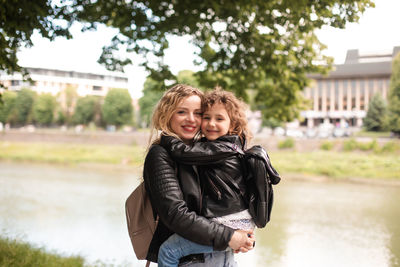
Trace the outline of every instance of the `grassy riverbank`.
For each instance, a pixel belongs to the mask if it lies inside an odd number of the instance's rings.
[[[27,243],[14,240],[8,238],[0,237],[0,267],[7,267],[11,266],[16,267],[30,267],[34,266],[53,267],[57,267],[61,266],[66,267],[76,267],[87,266],[83,258],[78,256],[61,256],[55,253],[51,253],[44,250],[44,249],[35,247]]]
[[[400,156],[397,150],[388,153],[376,152],[382,150],[360,151],[362,150],[342,151],[332,150],[328,151],[320,149],[318,150],[301,152],[289,149],[287,149],[270,151],[270,156],[273,164],[281,174],[298,174],[306,176],[323,176],[337,178],[396,179],[400,180]],[[79,164],[84,163],[104,164],[112,166],[122,165],[129,167],[136,168],[143,164],[145,153],[145,148],[140,146],[118,145],[120,146],[104,145],[70,144],[56,143],[30,143],[8,142],[0,142],[0,160],[19,162],[51,163],[62,164]]]
[[[0,160],[4,160],[19,161],[67,164],[94,163],[107,164],[119,164],[137,166],[143,163],[145,152],[145,148],[139,146],[117,145],[101,145],[79,144],[51,143],[36,143],[8,142],[0,142]]]

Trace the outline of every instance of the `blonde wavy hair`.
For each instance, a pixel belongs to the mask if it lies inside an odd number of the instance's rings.
[[[161,98],[155,108],[152,117],[151,128],[151,132],[149,142],[149,146],[153,144],[158,143],[161,135],[169,135],[174,137],[179,138],[172,130],[170,121],[172,117],[178,106],[184,98],[194,95],[198,95],[203,103],[204,97],[204,93],[198,89],[184,84],[177,84],[166,91]]]
[[[228,132],[229,135],[238,135],[241,139],[243,143],[250,140],[252,137],[251,131],[249,130],[247,117],[245,113],[247,106],[243,101],[239,99],[231,92],[223,90],[221,87],[216,87],[215,89],[206,93],[204,99],[202,103],[202,108],[203,112],[212,108],[213,105],[218,104],[222,104],[226,109],[230,119],[230,128]]]

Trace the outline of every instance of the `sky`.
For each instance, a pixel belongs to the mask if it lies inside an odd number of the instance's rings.
[[[324,54],[332,56],[336,64],[343,63],[348,49],[358,49],[362,52],[369,52],[392,51],[393,46],[400,46],[400,0],[375,0],[376,7],[365,11],[358,23],[348,23],[345,29],[337,29],[330,27],[324,27],[316,33],[321,42],[328,46]],[[70,40],[59,38],[52,42],[35,34],[33,40],[34,46],[30,48],[22,48],[18,54],[19,64],[26,67],[33,67],[52,68],[64,70],[98,73],[107,73],[106,69],[97,63],[103,46],[107,44],[116,31],[101,26],[96,32],[89,32],[81,33],[77,27],[73,27],[72,31],[74,38]],[[175,37],[170,39],[170,48],[166,51],[165,62],[170,65],[172,71],[175,75],[181,70],[199,70],[199,66],[194,66],[194,48],[189,42],[189,37]],[[131,95],[136,99],[142,95],[141,91],[147,74],[139,64],[142,59],[138,56],[132,55],[133,64],[125,69],[126,75],[128,76]]]

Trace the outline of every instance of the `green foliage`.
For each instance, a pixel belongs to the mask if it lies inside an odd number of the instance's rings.
[[[387,153],[392,153],[400,150],[400,144],[392,141],[390,141],[386,143],[381,147],[381,149],[376,152]]]
[[[151,121],[151,117],[154,109],[157,103],[160,99],[164,93],[159,89],[162,88],[162,84],[148,77],[145,82],[144,85],[143,91],[143,96],[139,99],[141,128],[142,127],[144,128],[149,127]]]
[[[122,125],[132,123],[133,112],[132,101],[131,97],[127,89],[111,89],[107,94],[105,98],[104,102],[102,106],[102,115],[104,120],[106,124],[110,125],[114,125],[118,127]]]
[[[353,138],[350,139],[343,142],[343,150],[346,151],[351,151],[355,150],[358,146],[357,141]]]
[[[27,243],[16,240],[12,240],[8,238],[0,237],[0,266],[4,266],[27,267],[36,266],[57,267],[61,266],[66,267],[81,267],[85,266],[83,258],[76,256],[65,257],[58,255],[54,253],[50,253],[41,248],[37,248]]]
[[[87,125],[91,122],[95,122],[95,124],[100,125],[101,115],[101,107],[100,98],[96,96],[84,96],[86,97],[79,98],[76,104],[75,112],[73,116],[73,120],[75,124],[82,124]]]
[[[384,100],[379,93],[376,93],[372,98],[368,106],[368,110],[365,118],[363,124],[367,131],[383,131],[387,129],[387,109],[386,104]]]
[[[395,57],[392,64],[392,72],[390,84],[389,97],[389,107],[388,105],[389,113],[389,129],[398,135],[400,135],[400,52]]]
[[[17,64],[17,51],[22,46],[31,47],[33,44],[31,40],[34,30],[43,37],[53,41],[56,36],[63,36],[71,38],[68,28],[73,24],[75,13],[75,7],[70,7],[66,6],[64,1],[51,1],[39,0],[33,1],[29,0],[7,1],[1,1],[0,18],[0,70],[5,70],[8,74],[16,71],[21,72],[26,76],[27,72]]]
[[[32,109],[36,94],[35,92],[29,89],[22,89],[22,90],[18,92],[17,97],[15,101],[16,117],[16,123],[22,125],[26,124],[31,122],[32,118]]]
[[[293,148],[295,144],[295,142],[293,138],[287,138],[284,140],[279,142],[278,144],[278,148],[280,149],[284,149]]]
[[[371,140],[373,141],[367,142],[358,142],[353,138],[350,139],[343,142],[343,150],[346,151],[360,150],[363,151],[372,151],[378,153],[385,151],[389,151],[390,149],[386,147],[384,148],[380,148],[378,143],[377,143],[376,139]]]
[[[189,70],[183,70],[177,73],[177,83],[190,85],[190,86],[201,89],[200,88],[200,85],[194,72]]]
[[[58,117],[60,121],[64,121],[65,122],[61,124],[67,123],[66,124],[71,126],[73,119],[74,108],[78,99],[77,88],[72,86],[67,86],[64,90],[60,92],[58,96],[60,100],[60,102],[64,103],[64,105],[60,107],[59,111],[58,112],[63,114],[58,116]]]
[[[42,94],[36,97],[35,101],[33,105],[33,117],[34,121],[41,125],[49,126],[53,121],[54,117],[55,110],[56,104],[56,98],[52,95],[49,93],[45,94]]]
[[[0,16],[0,21],[4,21],[0,27],[0,68],[11,72],[19,69],[16,57],[16,50],[23,45],[32,45],[31,38],[34,29],[38,29],[41,35],[50,39],[60,36],[70,37],[69,28],[75,21],[83,22],[83,30],[91,30],[102,24],[119,30],[109,44],[104,46],[99,62],[103,64],[110,70],[123,70],[124,66],[131,63],[131,59],[118,57],[123,51],[132,52],[157,59],[158,61],[145,60],[142,64],[150,73],[151,78],[164,85],[166,80],[177,80],[164,62],[164,52],[169,47],[168,36],[189,36],[196,49],[196,62],[204,68],[196,75],[203,88],[213,88],[216,84],[234,92],[247,101],[246,90],[250,89],[258,92],[255,100],[265,119],[272,118],[284,121],[289,121],[296,117],[304,104],[301,93],[308,83],[307,73],[325,73],[332,59],[321,54],[325,47],[317,38],[314,31],[325,25],[343,29],[347,22],[356,22],[365,9],[374,5],[372,0],[351,0],[299,1],[295,0],[243,1],[153,1],[30,1],[24,0],[17,3],[10,1],[3,1]]]
[[[5,91],[3,97],[3,103],[0,103],[0,122],[5,123],[11,122],[13,118],[12,118],[15,113],[15,102],[17,95],[15,92]]]
[[[326,141],[322,143],[320,147],[322,150],[326,150],[327,151],[332,150],[334,144],[332,142]]]

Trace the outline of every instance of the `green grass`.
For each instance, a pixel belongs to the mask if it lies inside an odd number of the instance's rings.
[[[0,142],[0,159],[6,160],[17,161],[42,162],[51,163],[74,164],[85,163],[123,164],[136,166],[142,164],[145,156],[145,148],[138,146],[130,146],[96,145],[74,144],[50,143],[33,143],[11,142]]]
[[[321,150],[306,152],[301,152],[290,149],[277,150],[270,152],[272,162],[279,172],[283,174],[301,174],[313,176],[325,176],[335,178],[350,178],[400,179],[400,144],[397,140],[388,142],[384,145],[378,146],[375,140],[361,145],[353,139],[349,139],[343,143],[343,151],[329,150]],[[27,161],[41,163],[70,164],[89,163],[117,165],[122,164],[136,169],[143,164],[145,152],[145,148],[138,146],[124,146],[69,144],[33,143],[0,142],[0,160],[8,160],[22,162]],[[351,147],[345,150],[345,146]]]
[[[391,136],[391,133],[389,132],[374,132],[362,130],[363,131],[361,131],[354,133],[354,136],[357,137],[363,137],[378,138],[382,138],[386,137],[386,138]]]
[[[326,151],[304,152],[293,152],[275,151],[270,154],[272,163],[277,170],[282,173],[294,173],[308,175],[321,175],[336,178],[355,178],[396,179],[400,179],[400,156],[396,153],[379,154],[371,153]]]
[[[55,253],[50,253],[45,251],[44,249],[35,247],[27,243],[21,242],[16,240],[12,240],[8,238],[0,237],[0,267],[31,267],[35,266],[46,267],[78,267],[85,266],[83,258],[78,256],[61,256]]]
[[[289,137],[284,140],[279,142],[278,144],[278,148],[281,149],[286,149],[293,148],[295,144],[295,143],[294,139]]]

